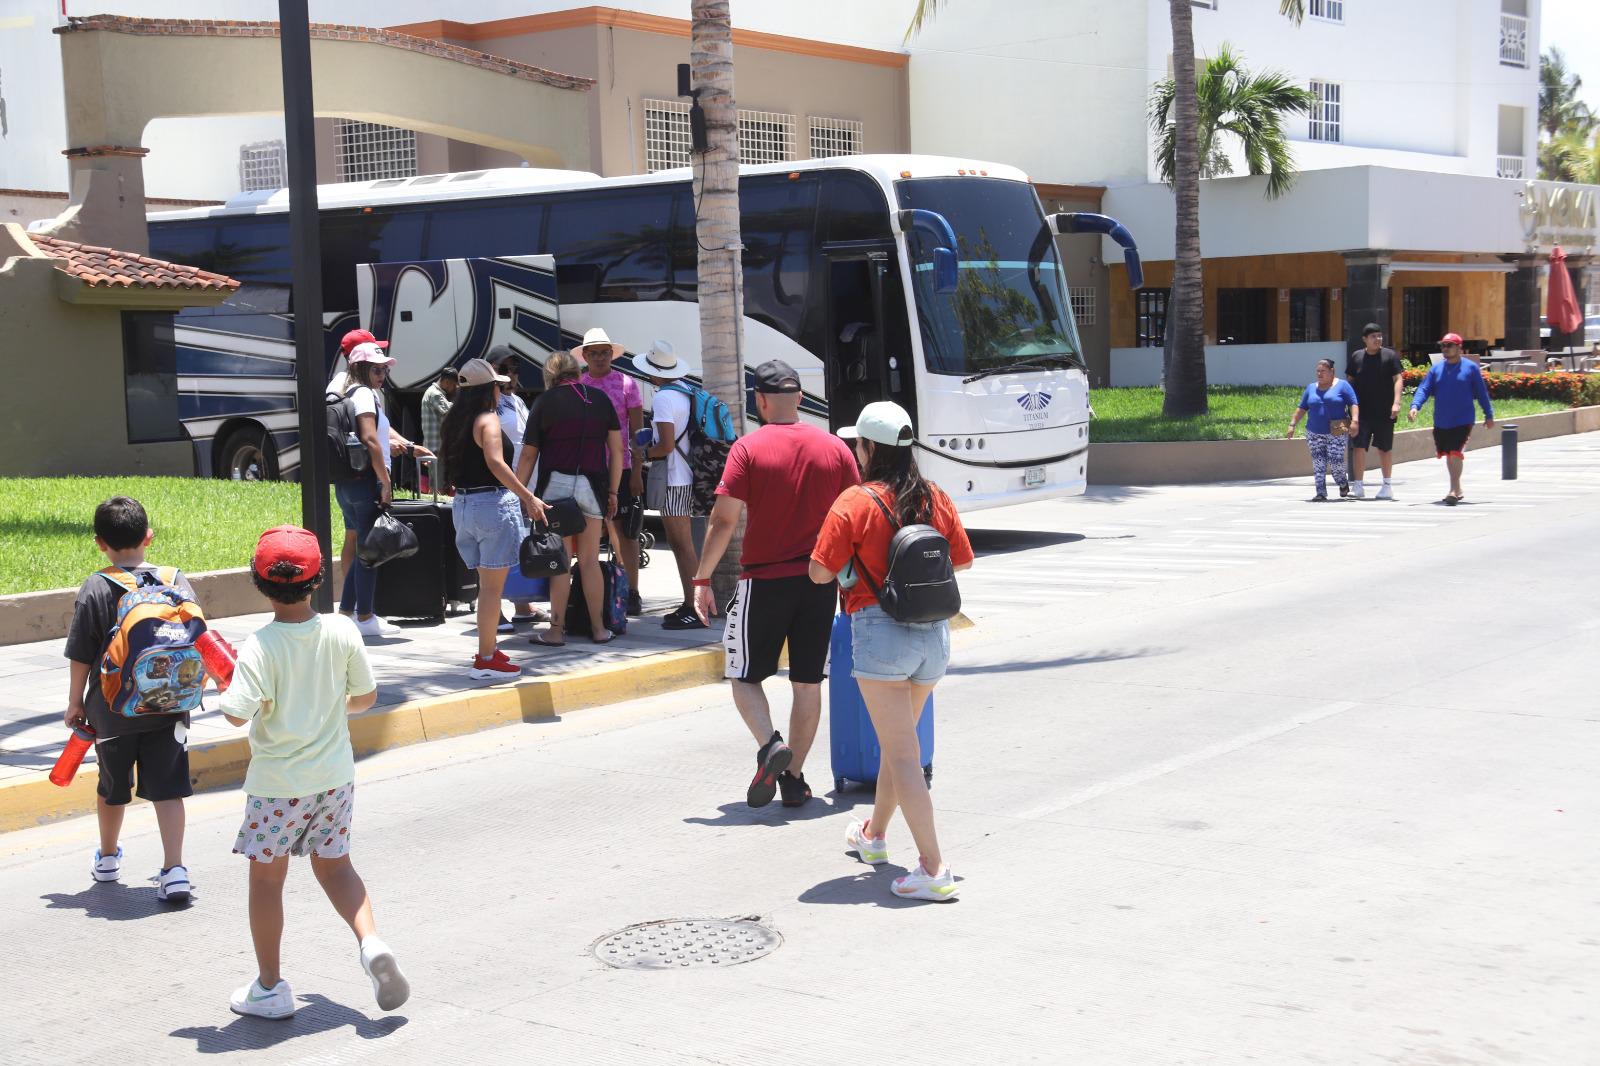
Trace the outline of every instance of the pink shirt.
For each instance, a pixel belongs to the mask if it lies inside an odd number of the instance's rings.
[[[609,397],[616,411],[619,425],[624,437],[623,445],[624,469],[631,469],[633,445],[627,412],[631,410],[642,410],[642,397],[637,383],[633,378],[613,369],[600,379],[585,372],[582,378],[583,384],[600,390]]]

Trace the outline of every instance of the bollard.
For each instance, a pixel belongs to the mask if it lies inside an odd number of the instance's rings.
[[[1518,426],[1514,424],[1504,424],[1502,428],[1501,444],[1502,452],[1502,480],[1517,480],[1517,464]]]

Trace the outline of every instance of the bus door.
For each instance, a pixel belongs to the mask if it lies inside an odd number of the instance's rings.
[[[876,400],[893,399],[915,416],[914,383],[900,339],[904,333],[903,317],[904,299],[893,296],[901,290],[892,243],[854,242],[825,248],[828,265],[828,315],[824,364],[831,430],[854,424],[862,407]]]

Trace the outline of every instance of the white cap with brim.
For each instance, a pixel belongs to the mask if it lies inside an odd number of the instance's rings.
[[[878,444],[898,447],[911,445],[915,439],[909,414],[897,404],[890,401],[878,401],[865,406],[861,411],[854,426],[841,427],[836,434],[847,441],[862,438]]]
[[[510,378],[497,372],[489,362],[480,358],[473,358],[461,366],[458,376],[459,385],[468,386],[481,386],[493,383],[510,384]]]
[[[579,347],[580,351],[585,348],[592,346],[607,345],[611,346],[613,358],[618,358],[626,352],[624,346],[612,341],[602,327],[595,327],[586,331],[582,342]]]
[[[666,380],[678,380],[688,375],[689,369],[685,361],[676,356],[672,344],[664,340],[656,340],[651,346],[635,363],[636,369],[654,378]]]

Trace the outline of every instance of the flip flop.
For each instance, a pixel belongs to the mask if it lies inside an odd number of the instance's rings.
[[[608,644],[617,638],[614,632],[607,630],[607,636],[603,639],[591,636],[592,643],[599,645]]]
[[[535,633],[528,638],[530,643],[547,647],[558,648],[566,646],[566,640],[555,641],[548,639],[548,633]]]
[[[1459,498],[1453,495],[1448,494],[1440,501],[1447,506],[1455,506],[1459,503]]]

